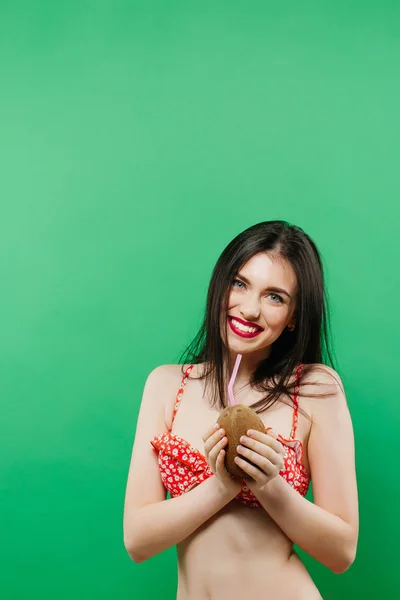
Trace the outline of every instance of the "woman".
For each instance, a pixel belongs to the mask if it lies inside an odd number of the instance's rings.
[[[316,245],[301,229],[282,221],[261,222],[242,232],[226,247],[215,266],[209,287],[204,324],[186,353],[184,365],[162,365],[151,371],[145,385],[128,477],[124,513],[124,544],[131,558],[139,563],[176,544],[178,552],[178,600],[241,600],[245,597],[313,600],[322,597],[293,547],[294,543],[337,574],[346,571],[355,559],[358,535],[358,507],[352,423],[339,376],[332,367],[322,364],[323,359],[333,365],[329,348],[326,300],[322,265]],[[234,387],[235,402],[253,407],[265,424],[265,432],[249,432],[240,440],[235,461],[247,475],[240,480],[231,476],[225,469],[226,435],[216,424],[220,412],[228,405],[227,387],[237,355],[243,355]],[[312,472],[314,502],[305,498]]]

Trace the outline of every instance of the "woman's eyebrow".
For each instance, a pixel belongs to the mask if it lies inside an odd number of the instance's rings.
[[[264,291],[270,291],[285,294],[290,300],[291,298],[291,297],[289,293],[285,290],[281,288],[277,287],[270,286],[264,289]],[[243,280],[246,284],[251,285],[249,280],[244,276],[238,273],[237,276],[238,277]]]

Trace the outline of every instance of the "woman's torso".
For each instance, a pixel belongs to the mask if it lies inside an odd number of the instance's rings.
[[[293,551],[292,543],[263,508],[255,508],[233,500],[177,547],[178,557],[178,600],[242,600],[244,595],[264,599],[317,600],[321,597],[299,557]],[[207,397],[203,397],[204,381],[196,379],[202,366],[196,365],[188,377],[175,414],[176,398],[166,399],[165,412],[166,430],[172,429],[172,433],[187,442],[193,448],[203,452],[202,436],[218,418],[219,409],[210,407]],[[279,402],[260,415],[266,427],[271,427],[286,438],[290,438],[293,422],[293,405]],[[310,430],[310,421],[299,413],[295,438],[303,443],[302,463],[308,471],[307,442]],[[260,399],[264,394],[248,388],[235,396],[237,403],[249,405]],[[181,378],[181,365],[170,365],[176,371],[178,391]],[[308,410],[301,402],[302,409]]]

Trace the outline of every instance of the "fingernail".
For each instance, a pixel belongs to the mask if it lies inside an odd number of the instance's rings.
[[[217,422],[214,426],[215,431],[216,430],[220,428],[218,427],[220,427],[218,423]]]
[[[252,430],[248,430],[247,433],[247,435],[251,437],[252,436],[256,433]]]

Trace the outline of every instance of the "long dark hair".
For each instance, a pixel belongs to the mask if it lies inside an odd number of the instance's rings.
[[[284,330],[273,344],[269,357],[258,364],[250,382],[251,387],[266,392],[266,396],[251,406],[259,413],[276,402],[283,394],[293,399],[294,380],[293,374],[299,364],[303,364],[303,377],[312,369],[311,365],[322,364],[335,368],[330,336],[328,296],[325,288],[323,268],[320,254],[314,242],[301,228],[281,220],[260,222],[248,228],[235,237],[224,249],[213,270],[208,290],[204,320],[196,336],[183,352],[179,360],[182,365],[205,363],[205,368],[199,378],[205,380],[205,390],[210,384],[212,389],[210,403],[222,410],[228,404],[227,391],[227,375],[228,350],[221,336],[221,323],[226,323],[229,294],[233,280],[243,265],[256,254],[263,252],[275,257],[281,257],[291,264],[297,279],[297,290],[295,314],[296,327],[294,331]]]

